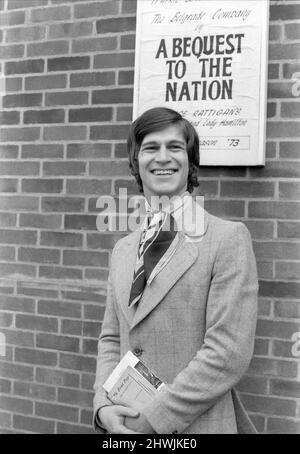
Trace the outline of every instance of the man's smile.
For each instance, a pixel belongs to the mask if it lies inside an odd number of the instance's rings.
[[[176,173],[179,170],[177,169],[153,169],[155,170],[151,170],[151,173],[158,176],[172,175]]]

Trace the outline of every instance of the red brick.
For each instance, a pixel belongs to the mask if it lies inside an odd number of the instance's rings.
[[[7,95],[3,97],[3,107],[5,108],[24,107],[37,106],[41,106],[42,104],[42,94],[40,93],[36,93],[32,94],[17,94]]]
[[[272,118],[276,117],[277,113],[277,104],[273,102],[274,103],[268,103],[267,106],[267,118]]]
[[[51,300],[40,300],[38,303],[38,313],[47,315],[55,315],[60,317],[64,317],[81,318],[81,306],[78,304],[68,302]]]
[[[245,394],[241,395],[242,401],[245,405],[248,410],[261,413],[282,416],[295,416],[296,406],[296,402],[289,400],[285,399],[281,399],[273,397],[257,396]]]
[[[300,383],[295,381],[281,380],[271,380],[270,383],[270,390],[271,394],[286,397],[299,398],[300,392]]]
[[[300,135],[300,127],[299,122],[286,122],[288,121],[282,122],[277,122],[273,121],[275,122],[269,122],[267,125],[267,136],[271,138],[278,138],[299,137]]]
[[[7,296],[0,295],[0,305],[1,311],[6,310],[10,311],[23,312],[29,312],[31,313],[35,311],[35,304],[33,299],[24,297],[19,297],[7,295]]]
[[[291,20],[295,20],[300,18],[300,5],[290,3],[292,4],[286,5],[271,5],[270,10],[270,20],[273,21],[277,20],[276,21],[280,20],[282,21]]]
[[[70,373],[63,370],[50,369],[46,368],[36,368],[36,376],[35,378],[37,382],[45,383],[56,386],[63,386],[78,387],[79,385],[80,374]]]
[[[59,336],[52,335],[48,334],[37,334],[36,339],[36,348],[42,348],[61,351],[79,352],[79,339],[73,337]]]
[[[290,262],[277,262],[276,265],[275,271],[275,275],[276,279],[289,280],[299,280],[300,274],[300,263]]]
[[[64,228],[68,229],[83,230],[96,230],[96,216],[92,215],[65,215],[65,221]]]
[[[70,402],[74,405],[76,405],[82,407],[91,407],[92,405],[93,397],[93,393],[85,391],[62,388],[58,388],[58,401],[66,403],[70,403]]]
[[[115,73],[111,71],[105,72],[95,72],[91,73],[91,72],[85,73],[71,74],[70,79],[70,88],[79,87],[92,87],[96,86],[97,87],[115,85],[115,81],[116,77]]]
[[[32,382],[34,375],[34,371],[33,367],[22,365],[17,364],[9,362],[1,362],[1,376],[3,377],[22,380],[31,380]]]
[[[69,50],[69,42],[67,41],[47,41],[45,42],[28,44],[27,47],[27,54],[29,57],[48,56],[64,54],[67,54]]]
[[[20,0],[9,0],[7,7],[9,10],[14,9],[22,9],[40,6],[42,5],[46,6],[47,5],[49,0],[26,0],[26,4],[25,2],[20,3]]]
[[[10,394],[9,393],[11,392],[12,384],[9,380],[1,379],[0,380],[0,393]],[[2,425],[2,421],[1,419],[2,413],[0,413],[0,425]]]
[[[89,339],[84,339],[82,345],[82,352],[89,355],[97,355],[97,352],[98,340],[94,339],[95,340]]]
[[[281,39],[282,33],[282,29],[281,25],[275,24],[277,25],[270,25],[269,28],[269,41],[280,41]]]
[[[10,78],[6,78],[5,81],[5,92],[14,92],[21,91],[22,89],[22,79],[18,77],[12,77]]]
[[[66,197],[42,197],[42,211],[50,212],[76,212],[84,210],[84,198]]]
[[[56,399],[56,388],[54,387],[46,386],[34,383],[19,382],[15,381],[14,384],[14,395],[17,395],[26,397],[30,397],[33,399],[52,401]]]
[[[215,215],[220,217],[231,218],[240,218],[244,217],[244,213],[245,207],[244,201],[236,201],[232,200],[228,201],[210,200],[205,202],[205,209],[209,212]]]
[[[0,246],[0,257],[1,261],[14,261],[15,259],[15,248],[13,247],[5,247]]]
[[[80,422],[81,424],[90,425],[92,420],[93,420],[93,412],[88,410],[83,409],[80,414]]]
[[[125,106],[123,107],[118,107],[117,110],[117,121],[123,122],[126,121],[132,121],[132,107],[129,107]]]
[[[294,62],[292,63],[284,63],[283,66],[283,77],[287,79],[291,79],[292,78],[294,73],[297,72],[299,72],[300,68],[300,64],[296,62],[294,64]]]
[[[11,427],[12,423],[12,415],[8,413],[4,412],[0,412],[0,421],[1,427]],[[4,429],[1,429],[1,434],[3,433],[2,430]]]
[[[94,429],[90,427],[86,427],[79,425],[74,425],[63,423],[58,422],[57,427],[57,434],[95,434]]]
[[[77,38],[83,36],[92,35],[93,26],[92,22],[88,21],[83,22],[72,22],[61,24],[60,23],[56,24],[51,24],[49,27],[49,38],[57,39],[58,38]]]
[[[270,182],[257,182],[233,181],[229,182],[225,181],[221,181],[221,196],[225,197],[252,198],[263,198],[274,197],[275,189],[275,184]]]
[[[14,145],[6,145],[0,144],[0,158],[1,160],[5,159],[9,159],[9,160],[18,158],[18,146]],[[3,164],[2,162],[1,165]]]
[[[86,172],[86,163],[78,161],[63,161],[65,162],[57,161],[43,162],[43,174],[46,175],[84,175]]]
[[[49,72],[54,71],[73,71],[78,70],[89,69],[90,65],[90,57],[88,56],[78,56],[76,57],[67,57],[49,58],[48,61],[48,70]]]
[[[299,159],[299,149],[300,143],[298,142],[281,142],[280,145],[280,158],[287,159]]]
[[[300,294],[300,283],[289,282],[275,281],[260,281],[260,295],[263,296],[272,297],[298,299]]]
[[[37,41],[42,40],[45,38],[46,34],[46,28],[42,26],[27,26],[25,27],[20,27],[10,28],[10,29],[6,31],[6,42],[18,42]]]
[[[272,279],[273,277],[273,262],[263,261],[258,261],[257,263],[257,267],[258,275],[259,279]]]
[[[68,369],[76,370],[86,372],[94,372],[96,369],[96,359],[92,357],[88,357],[84,355],[74,355],[62,353],[60,355],[60,360],[59,367],[63,368]]]
[[[240,392],[243,392],[251,394],[267,394],[268,388],[268,380],[264,378],[258,377],[254,377],[244,376],[240,382],[238,384],[236,389]]]
[[[0,403],[0,407],[4,410],[16,413],[26,414],[27,415],[32,414],[33,410],[33,404],[31,401],[23,399],[2,395],[1,398]]]
[[[56,366],[57,362],[57,353],[40,350],[24,348],[15,348],[15,360],[25,363],[36,365]]]
[[[87,234],[87,247],[93,249],[99,249],[110,250],[114,247],[116,243],[122,236],[117,234],[105,233],[96,234],[98,233],[94,234]]]
[[[102,33],[100,34],[109,33],[119,33],[124,30],[129,31],[134,31],[136,27],[136,18],[134,17],[118,17],[120,18],[101,19],[97,21],[96,22],[96,27],[97,33]]]
[[[136,38],[134,34],[130,35],[127,35],[121,36],[121,47],[119,47],[123,50],[135,50],[135,38]]]
[[[256,356],[268,356],[269,346],[270,341],[265,339],[255,339],[254,354]]]
[[[51,421],[45,419],[29,417],[25,417],[18,415],[13,415],[13,428],[20,429],[28,431],[28,432],[46,434],[53,434],[55,430],[55,423]]]
[[[37,9],[33,9],[31,12],[31,16],[30,17],[32,22],[47,22],[67,20],[71,19],[71,13],[70,6],[59,6],[57,7],[45,7]]]
[[[66,193],[71,194],[106,194],[111,192],[111,180],[83,179],[78,179],[74,180],[67,180],[67,186]]]
[[[42,245],[62,247],[81,247],[83,243],[83,238],[82,234],[77,233],[59,232],[46,231],[41,233],[40,240],[40,244]],[[52,227],[49,224],[48,228]]]
[[[267,429],[270,434],[274,433],[275,434],[299,434],[300,432],[300,422],[297,420],[284,419],[276,418],[268,418]]]
[[[266,376],[272,376],[276,377],[277,376],[283,378],[297,378],[297,362],[288,360],[277,360],[266,358],[253,357],[248,373],[253,373],[256,375],[258,374]]]
[[[40,59],[27,59],[29,60],[15,61],[10,61],[5,63],[5,74],[7,75],[16,74],[37,73],[42,73],[44,70],[44,60]]]
[[[93,320],[97,320],[102,321],[103,319],[105,308],[105,306],[101,306],[98,304],[96,305],[85,305],[84,308],[84,319],[86,320],[88,319]]]
[[[293,182],[293,183],[287,182],[289,183],[283,182],[279,182],[279,196],[280,198],[289,199],[299,200],[300,196],[300,183]]]
[[[82,374],[81,384],[81,388],[92,390],[93,390],[93,386],[95,382],[95,373],[93,374]]]
[[[38,175],[39,173],[39,168],[40,166],[38,162],[26,162],[22,161],[18,160],[20,161],[12,161],[2,162],[1,165],[0,174],[8,176],[9,175],[23,175],[21,176],[30,175]]]
[[[0,112],[0,124],[3,125],[12,125],[20,123],[20,113],[16,111],[4,111]]]
[[[41,403],[37,402],[35,408],[35,415],[38,416],[60,420],[66,421],[77,422],[79,417],[79,412],[78,408],[70,407],[62,405]]]
[[[108,15],[113,15],[118,13],[118,8],[119,6],[117,2],[106,1],[101,3],[97,2],[94,2],[86,4],[75,5],[74,12],[75,18],[102,17]]]
[[[275,317],[290,318],[296,318],[296,319],[300,318],[300,303],[299,303],[295,301],[276,301],[274,304],[274,313]]]
[[[20,247],[18,251],[18,260],[22,262],[48,263],[53,264],[59,264],[60,260],[60,250],[41,248],[30,248]]]
[[[121,53],[113,53],[96,55],[94,58],[94,69],[115,68],[134,68],[134,52],[123,52]]]
[[[71,251],[67,250],[63,252],[63,264],[68,265],[90,266],[94,266],[107,267],[108,265],[108,254],[105,252],[78,251]]]
[[[5,334],[7,345],[13,345],[13,346],[17,345],[25,347],[33,347],[34,345],[34,337],[33,333],[29,333],[29,332],[12,329],[7,329],[2,328],[1,331],[4,335]]]
[[[39,109],[41,110],[31,110],[24,112],[24,124],[38,124],[63,123],[64,121],[65,115],[64,110],[60,109],[46,110]]]
[[[270,80],[274,79],[278,79],[279,77],[279,64],[269,64],[268,67],[268,79]]]
[[[265,202],[261,201],[259,202],[255,202],[249,201],[249,218],[280,219],[299,219],[300,204],[296,202],[271,202],[273,201]]]
[[[0,192],[3,193],[8,193],[17,192],[18,190],[18,180],[14,179],[2,178],[0,180]]]
[[[4,311],[1,311],[0,316],[0,326],[3,327],[11,327],[13,323],[13,314],[2,312]]]
[[[2,27],[6,27],[15,25],[24,24],[25,20],[25,12],[23,11],[15,11],[9,12],[11,11],[8,11],[0,13],[0,26]]]
[[[37,235],[36,232],[31,231],[13,230],[0,230],[0,243],[13,244],[36,244],[37,239]]]
[[[39,140],[40,136],[40,132],[39,128],[11,128],[7,129],[3,128],[0,131],[0,141],[5,142],[12,142],[10,141],[19,142],[30,142],[34,141]]]
[[[98,340],[101,329],[101,324],[98,322],[84,322],[83,325],[83,334],[84,336],[94,338]]]
[[[44,127],[44,135],[43,139],[47,141],[57,141],[64,140],[62,141],[71,140],[85,140],[87,131],[85,126],[72,126],[66,125],[68,126],[64,126]]]
[[[285,242],[253,242],[254,250],[257,254],[257,258],[288,259],[295,259],[295,260],[299,259],[300,248],[297,243]]]
[[[20,227],[29,227],[43,229],[43,228],[52,229],[57,229],[61,227],[62,223],[62,215],[48,215],[32,213],[20,213],[19,223]],[[45,243],[40,242],[44,245]]]
[[[72,320],[62,320],[62,324],[61,331],[63,334],[68,334],[81,336],[82,334],[82,329],[83,323],[82,321]]]
[[[58,193],[62,192],[63,184],[63,180],[59,179],[22,179],[22,192],[29,193],[27,192],[38,193]]]
[[[269,59],[270,61],[275,60],[287,60],[285,59],[292,60],[297,60],[299,59],[299,55],[300,47],[298,43],[288,44],[281,44],[275,43],[277,44],[270,44],[269,49]]]
[[[300,223],[294,222],[278,222],[278,237],[281,238],[300,238]]]
[[[89,142],[87,143],[76,143],[67,145],[67,159],[98,159],[111,158],[112,150],[111,152],[112,147],[110,143],[93,143]]]
[[[300,111],[299,104],[296,102],[292,102],[286,103],[288,102],[285,102],[281,103],[281,117],[284,118],[299,118],[300,116]]]
[[[74,40],[72,44],[72,53],[74,54],[78,53],[93,52],[97,52],[112,51],[117,49],[118,42],[116,37],[104,37],[100,38],[91,38],[78,40]]]
[[[273,344],[272,352],[275,357],[288,358],[294,358],[293,353],[292,355],[292,350],[294,343],[295,342],[287,341],[283,341],[275,340],[274,339]]]
[[[61,267],[40,266],[39,273],[39,277],[43,278],[54,279],[59,279],[66,280],[64,279],[77,280],[81,280],[82,278],[82,271],[78,269],[73,268]]]
[[[118,103],[116,104],[125,103],[132,103],[133,97],[133,90],[130,88],[115,88],[113,89],[108,89],[93,91],[92,96],[92,104],[111,104]]]
[[[101,177],[107,177],[128,176],[130,171],[129,170],[128,161],[105,161],[99,162],[101,161],[90,162],[89,167],[90,165],[89,173],[94,176]]]
[[[53,317],[48,317],[33,315],[28,315],[16,314],[16,327],[19,328],[27,329],[35,331],[52,332],[57,332],[58,328],[58,320]]]
[[[292,335],[296,332],[300,331],[300,323],[296,323],[283,321],[277,321],[262,319],[258,319],[256,333],[257,336],[264,337],[269,337],[283,339],[290,339]]]
[[[289,82],[270,82],[268,85],[268,99],[273,99],[290,98],[294,98],[292,91],[293,83]]]
[[[96,108],[74,109],[70,109],[69,114],[69,123],[76,122],[80,123],[89,122],[106,122],[112,120],[113,112],[112,108]]]
[[[42,282],[31,282],[25,281],[27,282],[18,281],[17,286],[17,293],[19,294],[32,296],[36,297],[53,298],[58,297],[58,291],[55,284],[51,284]]]
[[[43,76],[30,76],[25,78],[25,90],[48,90],[53,89],[66,88],[67,82],[67,76],[64,74],[60,74],[50,75],[51,74]]]
[[[46,145],[40,144],[39,145],[33,144],[28,145],[22,145],[21,157],[24,159],[31,159],[33,158],[40,159],[63,158],[63,145],[59,144],[44,144]]]

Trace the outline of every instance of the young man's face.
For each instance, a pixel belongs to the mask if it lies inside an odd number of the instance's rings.
[[[138,157],[140,175],[143,185],[144,195],[149,201],[151,196],[160,196],[165,195],[170,197],[182,195],[187,189],[187,185],[189,165],[186,142],[180,127],[175,125],[172,125],[162,130],[152,133],[145,136],[141,145]]]

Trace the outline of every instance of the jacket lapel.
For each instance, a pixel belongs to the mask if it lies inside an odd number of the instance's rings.
[[[179,242],[177,248],[170,261],[153,280],[150,284],[146,286],[143,296],[139,302],[130,327],[131,330],[146,317],[163,299],[168,292],[186,271],[191,267],[198,257],[198,249],[196,245],[191,242],[187,242],[182,232],[179,232]]]

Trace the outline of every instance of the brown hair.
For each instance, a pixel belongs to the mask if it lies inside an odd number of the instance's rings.
[[[138,156],[141,145],[145,136],[151,133],[162,130],[172,125],[179,125],[182,129],[183,134],[186,141],[189,164],[189,170],[187,186],[188,191],[192,194],[194,187],[199,186],[197,178],[197,169],[199,166],[199,138],[195,129],[189,121],[182,117],[182,115],[171,109],[163,107],[158,107],[147,110],[133,122],[130,128],[127,143],[127,148],[129,159],[129,165],[132,175],[136,178],[140,191],[143,192],[143,185],[139,173]]]

